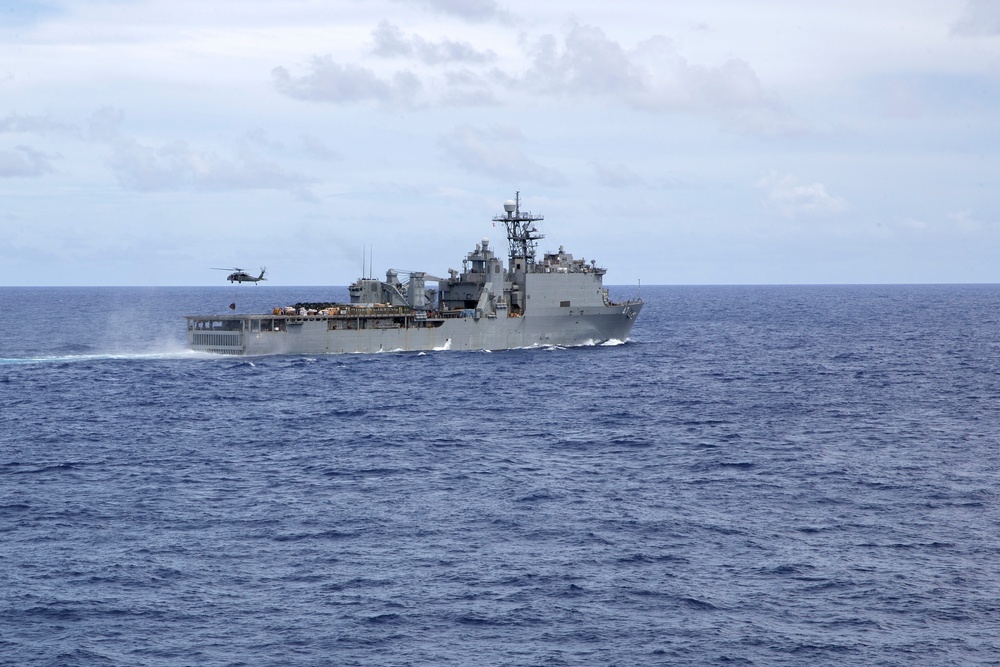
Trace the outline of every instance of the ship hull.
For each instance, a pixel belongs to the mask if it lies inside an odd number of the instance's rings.
[[[343,322],[344,318],[314,317],[276,317],[255,315],[188,316],[188,343],[192,350],[232,355],[323,354],[394,352],[444,350],[500,350],[541,346],[574,346],[626,340],[643,303],[639,302],[620,306],[584,307],[549,315],[460,317],[391,328],[365,328],[359,317],[356,328],[334,328],[330,319]],[[200,329],[198,323],[214,324],[216,328]]]
[[[546,252],[539,261],[535,251],[537,242],[543,237],[533,225],[543,217],[521,211],[519,193],[514,200],[504,201],[504,215],[493,218],[506,228],[510,254],[507,268],[486,237],[462,261],[463,271],[449,269],[449,278],[435,277],[425,272],[387,269],[385,281],[368,276],[348,286],[349,303],[302,303],[274,308],[271,314],[245,315],[187,316],[188,344],[193,350],[236,355],[325,354],[427,351],[434,350],[501,350],[539,346],[574,346],[626,340],[643,305],[640,298],[615,303],[602,283],[606,270],[564,251]],[[437,283],[437,289],[427,288],[426,282]]]

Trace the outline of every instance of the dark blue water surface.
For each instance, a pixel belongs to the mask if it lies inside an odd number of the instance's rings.
[[[184,352],[183,314],[224,312],[234,291],[208,288],[0,288],[0,663],[18,665],[562,665],[566,664],[939,665],[1000,664],[1000,286],[889,286],[885,287],[643,287],[646,307],[624,346],[494,352],[226,358]],[[239,309],[263,311],[297,301],[347,297],[344,289],[241,287]]]

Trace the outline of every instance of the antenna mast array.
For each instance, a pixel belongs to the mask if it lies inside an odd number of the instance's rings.
[[[512,262],[517,258],[524,258],[527,264],[534,264],[537,241],[545,237],[538,232],[533,223],[544,219],[543,215],[534,215],[529,212],[521,213],[519,206],[519,190],[515,200],[509,200],[504,203],[505,215],[493,217],[493,221],[505,224],[510,251],[509,256]]]

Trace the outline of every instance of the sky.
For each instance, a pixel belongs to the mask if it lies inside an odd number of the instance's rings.
[[[605,284],[1000,283],[1000,3],[993,0],[844,0],[834,3],[710,0],[696,2],[468,0],[48,0],[0,5],[0,285],[225,285],[221,266],[266,271],[270,285],[347,285],[366,271],[380,277],[388,267],[446,276],[485,237],[506,255],[506,239],[490,220],[519,191],[524,209],[544,215],[539,251],[565,250],[606,268]]]

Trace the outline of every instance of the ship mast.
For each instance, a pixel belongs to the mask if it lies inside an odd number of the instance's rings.
[[[509,256],[512,267],[517,258],[524,258],[526,264],[534,264],[537,241],[543,238],[542,234],[538,232],[533,223],[544,219],[543,215],[534,215],[530,212],[522,213],[519,206],[520,201],[518,190],[515,201],[509,200],[504,203],[505,214],[493,217],[493,222],[501,222],[505,224],[509,248]]]

